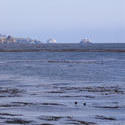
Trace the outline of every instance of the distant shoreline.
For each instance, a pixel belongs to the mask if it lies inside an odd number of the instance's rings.
[[[87,44],[83,44],[85,45],[70,43],[72,44],[68,43],[60,44],[55,43],[57,44],[0,44],[0,52],[125,52],[125,43],[101,43]]]
[[[70,50],[41,50],[35,49],[37,50],[34,49],[32,50],[0,50],[0,52],[117,52],[124,53],[125,51],[125,50],[79,50],[73,49],[75,50],[71,49],[72,50],[68,49]]]

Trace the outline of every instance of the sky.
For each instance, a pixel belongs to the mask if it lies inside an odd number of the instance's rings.
[[[91,41],[96,43],[103,42],[124,42],[125,44],[125,0],[0,0],[0,33],[14,36],[19,37],[31,37],[31,38],[40,40],[44,42],[50,38],[54,38],[58,40],[56,41],[60,43],[65,42],[78,42],[83,38],[87,38],[91,39]]]

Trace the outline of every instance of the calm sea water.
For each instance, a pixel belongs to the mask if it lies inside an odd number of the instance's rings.
[[[24,52],[18,53],[14,52],[10,53],[2,53],[1,51],[0,56],[0,125],[16,124],[43,125],[108,125],[125,125],[125,53],[91,52]]]

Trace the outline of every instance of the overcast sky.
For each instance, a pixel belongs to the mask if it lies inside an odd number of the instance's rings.
[[[42,41],[44,41],[49,38],[53,38],[57,39],[58,42],[79,42],[81,38],[88,37],[94,42],[125,42],[125,0],[0,0],[0,32],[4,34],[8,34],[19,37],[30,37],[34,39],[39,39]]]

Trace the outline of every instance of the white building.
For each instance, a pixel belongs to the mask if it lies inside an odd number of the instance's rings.
[[[46,41],[48,42],[47,43],[51,44],[52,42],[52,44],[55,43],[56,43],[56,39],[50,39]]]

